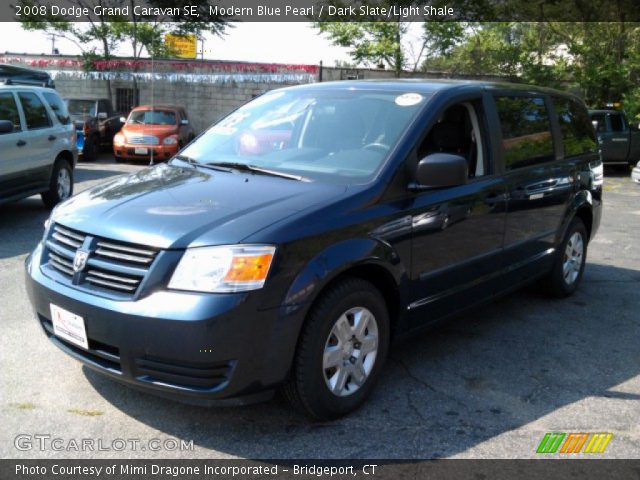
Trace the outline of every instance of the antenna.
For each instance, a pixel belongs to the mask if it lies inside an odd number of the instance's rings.
[[[153,119],[154,113],[154,90],[155,78],[154,49],[153,44],[154,40],[152,37],[151,43],[152,41],[151,62],[151,72],[152,76],[151,85],[151,114]],[[154,148],[151,148],[150,151],[151,152],[149,165],[152,166],[154,165]]]

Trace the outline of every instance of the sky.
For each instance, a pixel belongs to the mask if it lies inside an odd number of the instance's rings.
[[[204,44],[205,53],[204,57],[209,59],[247,61],[275,63],[316,64],[321,60],[325,66],[334,66],[337,61],[349,61],[348,51],[344,48],[333,46],[329,40],[312,27],[312,23],[292,22],[272,23],[256,22],[254,23],[234,23],[234,28],[228,28],[228,34],[220,38],[209,35]],[[0,41],[0,53],[51,53],[51,40],[43,33],[25,32],[18,23],[3,23]],[[63,39],[56,39],[56,46],[61,54],[79,54],[80,50],[76,45]],[[131,56],[130,47],[125,46],[116,51],[118,55]]]

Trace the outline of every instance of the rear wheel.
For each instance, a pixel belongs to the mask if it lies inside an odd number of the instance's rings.
[[[49,208],[53,208],[56,204],[69,198],[73,192],[73,172],[69,163],[67,160],[61,158],[56,161],[54,166],[50,182],[49,190],[41,194],[42,202]]]
[[[312,418],[326,420],[344,415],[358,408],[370,394],[378,378],[387,354],[389,339],[389,319],[386,305],[379,291],[369,282],[355,278],[349,278],[339,282],[323,295],[310,312],[301,335],[291,377],[283,389],[286,396],[293,404]]]
[[[553,268],[549,275],[543,281],[547,291],[552,295],[558,297],[565,297],[573,294],[577,288],[582,278],[586,261],[588,237],[586,229],[582,220],[575,217],[567,230],[563,241],[559,248]]]

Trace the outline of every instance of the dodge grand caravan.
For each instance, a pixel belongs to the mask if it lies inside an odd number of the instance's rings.
[[[572,295],[581,281],[589,242],[601,222],[602,168],[593,127],[584,104],[575,97],[553,90],[507,84],[431,81],[353,82],[299,86],[273,91],[250,102],[211,127],[166,164],[119,177],[77,195],[53,210],[42,240],[26,262],[28,292],[43,331],[57,347],[105,375],[165,396],[208,405],[252,402],[267,399],[277,388],[312,417],[326,419],[352,412],[370,394],[384,364],[391,341],[537,279],[555,297]]]

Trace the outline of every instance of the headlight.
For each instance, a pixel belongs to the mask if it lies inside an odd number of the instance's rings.
[[[174,145],[178,143],[178,140],[176,136],[168,136],[163,140],[163,144],[166,145]]]
[[[114,144],[117,145],[123,145],[125,142],[125,136],[122,134],[116,134],[113,139]]]
[[[240,245],[232,246],[199,247],[187,249],[175,270],[169,284],[170,289],[206,292],[236,292],[253,290],[261,288],[264,284],[275,252],[275,246],[259,245]]]

